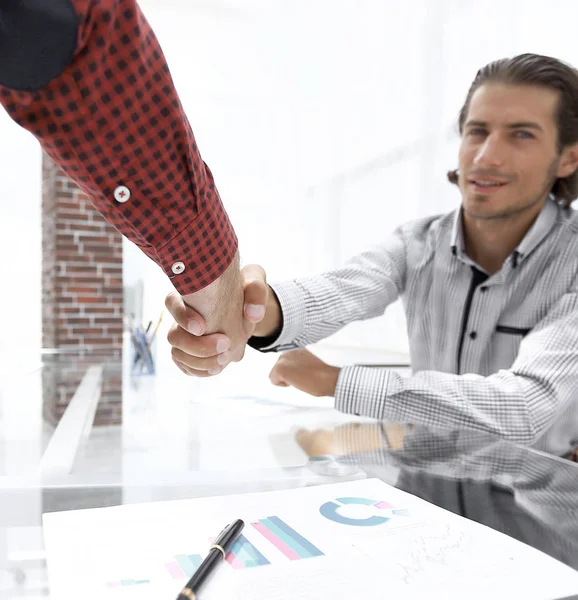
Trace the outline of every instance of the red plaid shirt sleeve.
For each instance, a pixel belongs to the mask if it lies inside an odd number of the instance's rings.
[[[11,117],[39,140],[43,148],[72,180],[86,193],[103,217],[161,267],[181,294],[187,295],[206,287],[226,270],[237,252],[237,238],[220,198],[209,169],[202,159],[191,128],[177,94],[160,45],[135,0],[69,0],[75,13],[76,46],[65,69],[40,89],[19,89],[0,84],[0,100]]]

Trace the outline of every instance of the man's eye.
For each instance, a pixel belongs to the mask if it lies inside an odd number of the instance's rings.
[[[476,136],[483,135],[487,132],[484,129],[480,128],[473,128],[468,131],[468,135],[472,136]]]
[[[521,130],[516,132],[516,136],[521,139],[530,139],[534,137],[530,132]]]

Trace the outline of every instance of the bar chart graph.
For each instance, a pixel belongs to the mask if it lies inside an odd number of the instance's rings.
[[[237,570],[250,569],[284,562],[279,552],[292,561],[324,556],[323,552],[310,541],[277,516],[269,516],[251,524],[252,528],[245,531],[245,535],[240,535],[226,554],[225,560],[230,568]],[[132,587],[147,584],[155,585],[166,579],[185,582],[195,573],[203,560],[203,555],[197,554],[180,553],[165,558],[165,560],[154,558],[154,564],[148,579],[121,579],[107,583],[106,588],[117,588]],[[215,539],[209,538],[206,543],[212,544]]]
[[[255,529],[290,560],[299,560],[321,556],[325,554],[305,538],[298,533],[277,516],[272,516],[251,524]]]

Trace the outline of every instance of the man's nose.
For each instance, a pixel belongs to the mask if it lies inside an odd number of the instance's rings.
[[[504,149],[503,145],[497,136],[488,135],[483,143],[479,148],[474,159],[475,164],[484,167],[498,167],[502,165],[504,161]]]

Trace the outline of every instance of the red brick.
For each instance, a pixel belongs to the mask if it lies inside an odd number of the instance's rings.
[[[75,284],[88,285],[92,287],[99,287],[103,286],[107,282],[102,282],[95,279],[95,274],[91,275],[87,274],[75,275],[60,275],[56,277],[56,284],[59,286],[65,287],[71,284]]]
[[[71,242],[67,243],[58,244],[55,252],[59,255],[65,255],[69,254],[72,261],[74,258],[79,256],[79,249],[77,245]]]
[[[63,199],[58,201],[58,209],[63,210],[71,211],[75,211],[79,209],[79,204],[73,201],[63,201],[65,200],[64,196]]]
[[[65,319],[59,319],[56,321],[60,324],[66,324],[70,326],[76,326],[80,325],[85,326],[90,326],[90,319],[87,317],[81,318],[83,317],[76,317],[72,318],[67,316]],[[62,320],[65,323],[61,323]]]
[[[111,314],[111,315],[115,313],[115,308],[107,306],[101,306],[103,307],[98,306],[100,307],[85,307],[84,311],[88,314],[98,313],[107,314]]]
[[[71,233],[62,234],[64,233],[57,233],[56,238],[57,243],[70,244],[75,244],[74,234],[73,236]]]
[[[114,248],[107,245],[103,245],[89,244],[85,242],[83,244],[83,252],[88,253],[102,254],[109,255],[114,254]]]
[[[123,332],[123,327],[107,327],[106,329],[108,334],[122,334]]]
[[[95,287],[89,286],[85,287],[67,286],[65,288],[67,293],[74,294],[83,294],[81,295],[90,294],[94,294],[95,292]],[[95,284],[96,286],[99,284]]]
[[[102,335],[104,332],[102,328],[92,328],[74,327],[73,329],[74,335],[90,336],[93,335]]]
[[[80,212],[75,212],[63,210],[64,211],[58,211],[58,217],[59,219],[75,221],[88,221],[90,215]]]
[[[81,304],[105,304],[107,303],[107,299],[103,297],[89,296],[80,296],[76,298],[76,302],[80,303]]]
[[[90,235],[85,235],[79,234],[79,241],[86,245],[98,244],[109,245],[110,243],[110,238],[97,235],[96,236]]]
[[[116,286],[109,287],[105,287],[102,289],[102,293],[108,296],[112,296],[116,295],[123,294],[123,288],[120,284]]]
[[[92,224],[77,223],[73,225],[74,231],[83,231],[103,233],[103,229],[102,225]],[[62,224],[62,226],[68,227],[70,225]]]
[[[66,265],[66,273],[79,273],[83,274],[94,273],[94,276],[96,276],[97,266],[93,264],[91,264],[87,261],[85,265]]]

